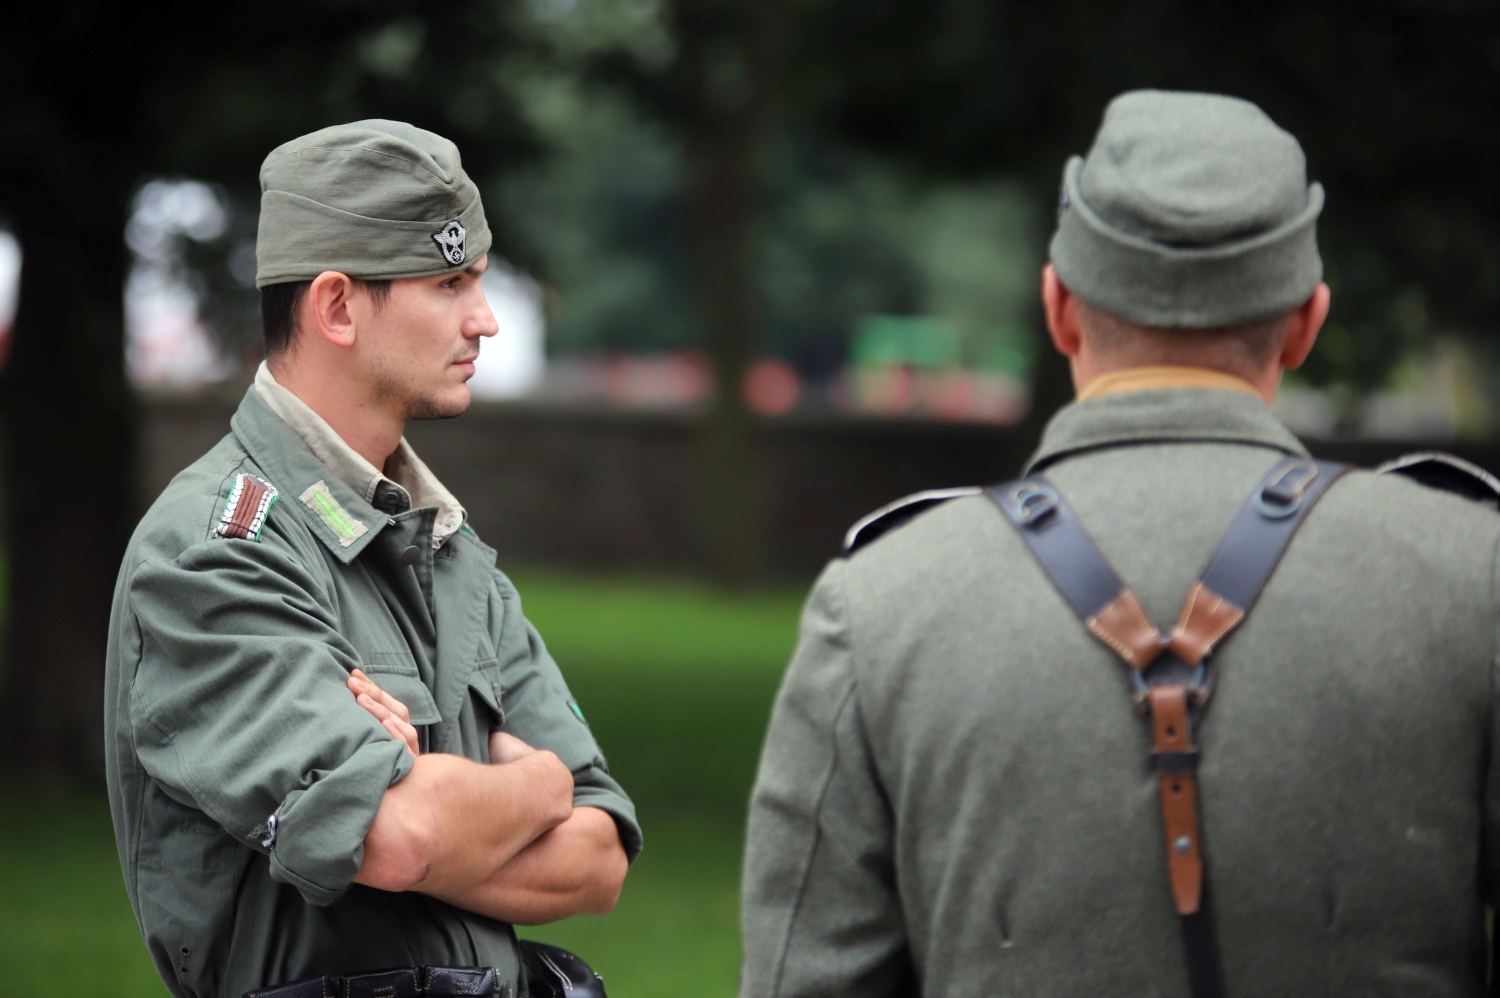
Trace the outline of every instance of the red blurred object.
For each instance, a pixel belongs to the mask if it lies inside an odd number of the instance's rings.
[[[694,403],[708,396],[712,387],[712,370],[706,357],[692,350],[648,355],[616,354],[609,358],[605,379],[605,394],[615,403],[637,407],[669,407]]]
[[[744,376],[742,386],[743,396],[750,409],[760,415],[780,415],[794,408],[801,397],[803,388],[801,378],[794,369],[784,361],[773,357],[758,361],[749,367]]]

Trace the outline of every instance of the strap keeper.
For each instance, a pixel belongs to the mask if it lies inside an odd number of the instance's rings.
[[[1158,773],[1167,774],[1177,774],[1195,771],[1198,764],[1199,753],[1195,750],[1187,752],[1153,752],[1151,757],[1153,766]]]

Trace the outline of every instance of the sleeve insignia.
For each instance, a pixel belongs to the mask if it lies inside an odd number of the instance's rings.
[[[253,475],[237,473],[214,533],[216,537],[258,540],[270,510],[279,497],[278,491],[268,482]]]

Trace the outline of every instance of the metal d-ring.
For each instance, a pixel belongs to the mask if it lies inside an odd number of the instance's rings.
[[[1032,480],[1025,480],[1012,487],[1006,497],[1013,510],[1013,517],[1021,525],[1027,527],[1039,526],[1056,513],[1060,506],[1060,498],[1057,492],[1049,486]]]
[[[1296,513],[1302,504],[1307,490],[1318,477],[1320,473],[1315,462],[1308,460],[1292,463],[1264,485],[1253,497],[1252,504],[1261,515],[1270,519],[1284,519]]]

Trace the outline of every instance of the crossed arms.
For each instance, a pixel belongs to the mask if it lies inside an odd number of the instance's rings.
[[[573,806],[573,776],[553,752],[535,749],[503,731],[491,734],[489,765],[447,754],[420,754],[418,737],[406,707],[356,669],[347,683],[357,702],[410,750],[416,761],[410,773],[387,790],[364,841],[364,856],[355,882],[387,891],[420,891],[469,911],[518,924],[540,924],[584,912],[602,914],[614,908],[629,864],[613,817],[599,808]]]

